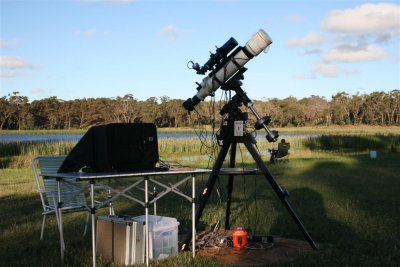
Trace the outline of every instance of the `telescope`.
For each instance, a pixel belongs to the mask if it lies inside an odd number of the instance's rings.
[[[188,62],[192,64],[191,68],[195,70],[197,74],[205,74],[208,70],[210,72],[198,85],[197,89],[198,91],[196,95],[186,100],[183,104],[184,108],[189,111],[193,111],[195,106],[205,99],[208,96],[214,96],[215,91],[230,80],[246,63],[266,49],[273,41],[270,37],[264,30],[260,29],[257,33],[254,34],[244,47],[239,46],[231,53],[230,53],[238,44],[236,40],[232,37],[221,47],[216,49],[216,53],[210,55],[210,59],[202,66],[191,61]]]

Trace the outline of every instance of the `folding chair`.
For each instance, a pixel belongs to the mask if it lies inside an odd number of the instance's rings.
[[[51,177],[58,171],[66,156],[38,156],[32,159],[32,166],[42,204],[43,209],[42,213],[43,217],[40,240],[43,240],[44,230],[47,215],[56,215],[57,224],[60,234],[61,260],[63,263],[63,257],[65,249],[65,245],[63,233],[61,225],[62,223],[58,210],[58,183],[55,177]],[[78,181],[74,178],[64,178],[60,184],[60,189],[62,204],[61,209],[61,213],[85,212],[87,213],[83,236],[86,236],[90,215],[90,208],[86,200],[87,185],[86,182]],[[111,198],[111,188],[105,185],[101,185],[94,188],[104,190],[108,193],[108,197]],[[108,207],[104,203],[95,201],[97,208]],[[115,215],[112,203],[109,203],[110,215]]]
[[[43,240],[45,224],[47,215],[55,215],[60,232],[61,245],[65,248],[63,234],[60,228],[60,219],[57,212],[58,194],[58,186],[56,178],[51,178],[53,173],[55,174],[65,158],[65,156],[37,156],[32,161],[32,166],[42,204],[43,209],[42,213],[43,217],[40,240]],[[90,212],[90,208],[87,204],[86,197],[84,193],[85,187],[85,183],[75,180],[75,178],[69,178],[67,179],[63,179],[60,190],[61,194],[62,204],[61,212],[64,213],[83,212],[87,212],[86,222],[83,235],[86,235]]]
[[[270,150],[269,151],[271,155],[270,160],[271,163],[275,163],[280,161],[284,162],[288,162],[290,153],[289,152],[290,147],[290,143],[284,142],[280,142],[282,143],[278,143],[278,149],[274,149]]]

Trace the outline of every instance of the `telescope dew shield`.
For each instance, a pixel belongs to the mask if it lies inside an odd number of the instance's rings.
[[[245,47],[241,47],[233,52],[232,54],[235,53],[220,69],[210,73],[210,75],[204,78],[200,84],[198,88],[198,93],[194,97],[189,99],[185,101],[183,105],[186,110],[192,111],[195,105],[204,100],[208,95],[213,95],[216,90],[227,81],[241,68],[249,61],[255,56],[259,54],[264,50],[272,43],[272,39],[266,34],[264,30],[260,29],[257,33],[253,35],[251,39],[247,42]]]
[[[245,47],[249,53],[250,52],[254,57],[258,55],[264,50],[272,43],[272,39],[270,37],[264,30],[260,29],[256,34],[254,34],[252,38],[247,42]]]

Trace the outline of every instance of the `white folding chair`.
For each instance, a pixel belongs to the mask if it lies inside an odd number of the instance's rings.
[[[58,204],[58,186],[56,178],[51,176],[55,174],[65,158],[65,156],[37,156],[32,161],[32,166],[40,197],[43,209],[42,213],[43,217],[40,240],[43,240],[45,224],[47,215],[56,215],[57,224],[60,229],[60,219],[57,212]],[[62,202],[61,211],[62,213],[85,212],[87,213],[86,221],[83,235],[86,235],[90,212],[90,208],[87,204],[86,197],[84,193],[85,189],[85,182],[78,181],[74,178],[64,178],[62,183],[60,183],[60,190]],[[60,230],[60,237],[61,245],[65,248],[64,239],[62,231]]]

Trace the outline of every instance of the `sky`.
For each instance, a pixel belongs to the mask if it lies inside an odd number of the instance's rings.
[[[205,77],[186,67],[189,60],[203,65],[209,58],[210,54],[233,36],[242,47],[261,28],[274,40],[266,53],[262,53],[247,63],[243,88],[251,99],[263,100],[274,98],[282,99],[292,96],[299,99],[315,95],[330,99],[332,95],[343,91],[351,95],[366,94],[376,91],[388,92],[400,88],[400,5],[398,1],[288,1],[182,1],[76,0],[72,1],[0,0],[0,97],[16,92],[28,97],[30,101],[54,96],[64,100],[105,97],[110,98],[131,94],[138,100],[166,96],[172,99],[186,99],[195,95],[197,84]]]

